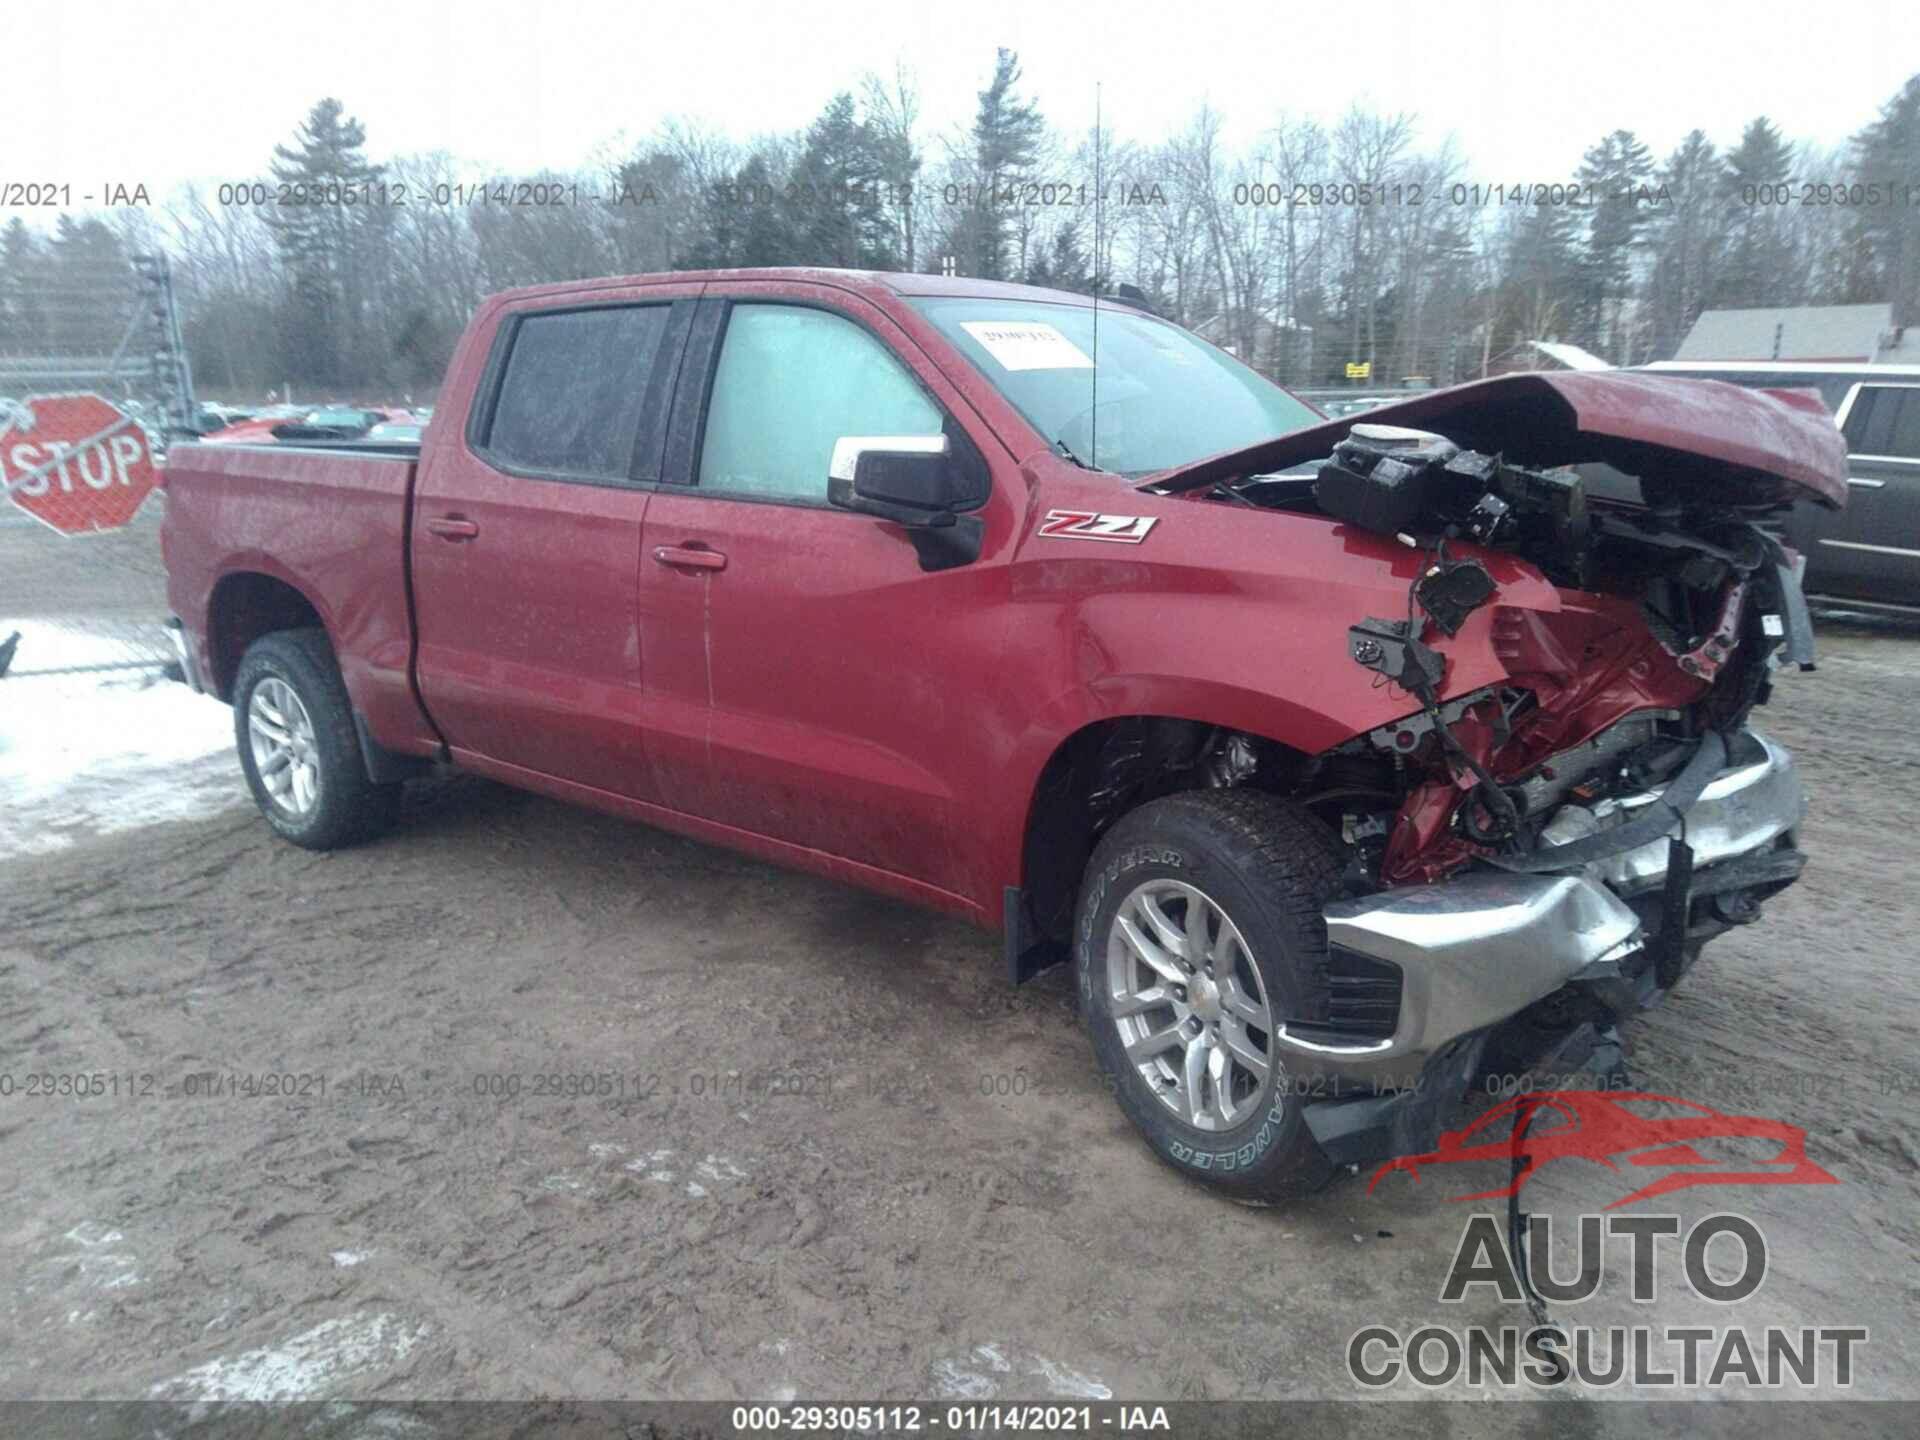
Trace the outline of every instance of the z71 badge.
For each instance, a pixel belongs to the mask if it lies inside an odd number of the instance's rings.
[[[1041,537],[1070,538],[1130,544],[1141,544],[1159,517],[1109,514],[1056,509],[1048,512],[1037,532]]]

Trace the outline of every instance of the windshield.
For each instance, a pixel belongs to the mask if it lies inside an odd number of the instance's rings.
[[[1136,478],[1251,445],[1312,424],[1320,418],[1309,407],[1221,351],[1171,324],[1116,310],[1099,311],[1097,413],[1094,392],[1094,310],[1077,305],[930,296],[912,302],[1049,442],[1061,447],[1082,464]]]

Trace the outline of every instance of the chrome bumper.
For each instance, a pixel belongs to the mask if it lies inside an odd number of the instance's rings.
[[[180,670],[180,678],[196,693],[205,693],[205,688],[190,639],[181,621],[176,617],[170,617],[165,626]]]
[[[1583,971],[1627,958],[1643,946],[1641,919],[1623,898],[1656,888],[1666,874],[1668,840],[1661,839],[1586,866],[1580,874],[1536,875],[1481,871],[1435,885],[1408,887],[1330,905],[1325,910],[1329,946],[1397,967],[1401,976],[1399,1015],[1391,1037],[1343,1038],[1323,1027],[1300,1033],[1276,1032],[1277,1045],[1356,1078],[1405,1072],[1407,1061],[1426,1057],[1460,1036],[1491,1026],[1559,989]],[[1695,851],[1695,872],[1767,847],[1802,821],[1806,804],[1788,751],[1754,732],[1745,732],[1734,744],[1734,761],[1708,784],[1686,816],[1686,838]],[[1594,809],[1601,828],[1625,822],[1657,795],[1628,796]]]
[[[1754,851],[1796,827],[1803,820],[1807,805],[1789,751],[1757,732],[1747,731],[1737,738],[1728,768],[1708,784],[1686,816],[1686,840],[1694,851],[1694,866],[1702,868]],[[1665,879],[1668,843],[1663,839],[1593,864],[1591,876],[1630,896],[1656,887]],[[1659,797],[1649,792],[1599,803],[1592,810],[1603,828],[1630,820]]]

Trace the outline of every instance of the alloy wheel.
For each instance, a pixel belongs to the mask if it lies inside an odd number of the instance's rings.
[[[248,729],[254,765],[261,782],[275,808],[297,819],[311,812],[317,802],[320,785],[319,761],[312,722],[296,691],[283,680],[269,676],[254,688],[248,706]]]
[[[1119,906],[1110,929],[1107,962],[1109,1010],[1128,1059],[1160,1101],[1182,1121],[1198,1130],[1219,1131],[1243,1121],[1262,1102],[1274,1080],[1273,1017],[1260,975],[1240,933],[1222,907],[1197,887],[1172,879],[1152,879],[1136,887]]]

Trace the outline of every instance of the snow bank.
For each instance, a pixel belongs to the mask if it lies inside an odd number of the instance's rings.
[[[23,633],[14,673],[0,680],[0,858],[62,850],[86,835],[124,831],[172,820],[199,817],[247,801],[234,750],[230,708],[147,670],[42,677],[17,672],[125,658],[94,638],[39,624],[0,621],[0,640],[17,628]]]

